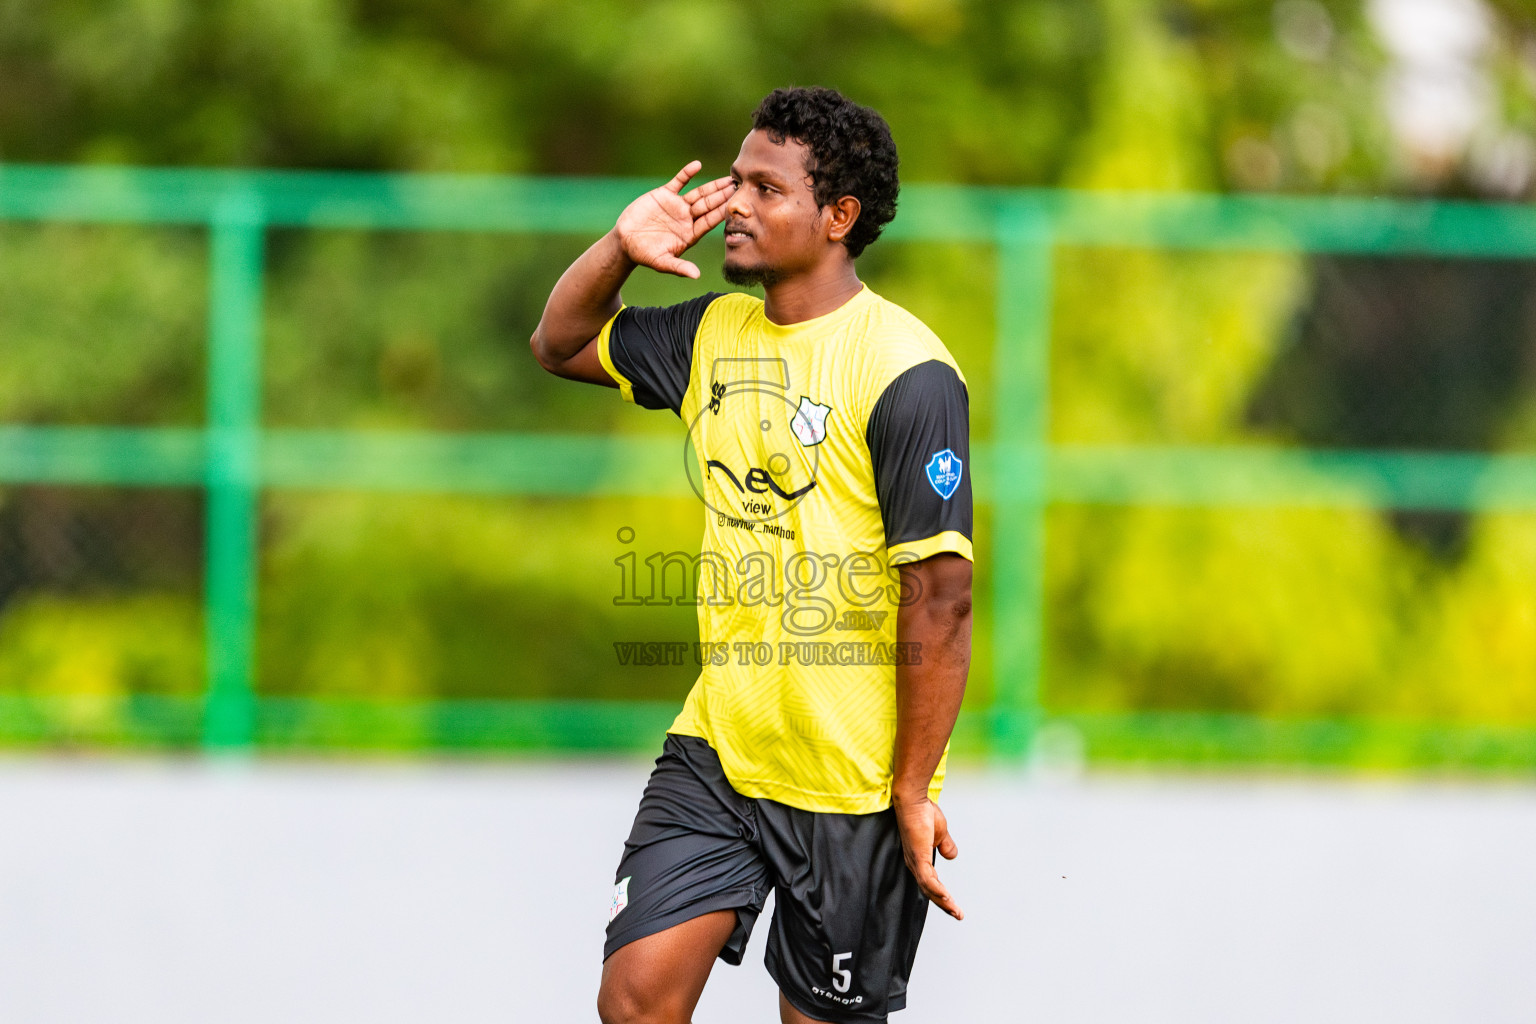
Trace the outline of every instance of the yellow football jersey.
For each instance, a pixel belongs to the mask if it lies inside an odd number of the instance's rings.
[[[702,737],[714,748],[733,787],[744,794],[818,812],[870,813],[890,804],[896,722],[895,666],[919,654],[896,640],[897,610],[902,594],[896,565],[947,551],[973,557],[967,388],[956,363],[939,339],[916,318],[866,287],[841,307],[813,320],[782,326],[767,320],[762,300],[743,294],[710,294],[674,307],[622,309],[598,336],[600,358],[628,401],[677,412],[687,430],[687,471],[706,512],[696,578],[702,670],[670,732]],[[945,772],[942,762],[930,789],[936,798]]]

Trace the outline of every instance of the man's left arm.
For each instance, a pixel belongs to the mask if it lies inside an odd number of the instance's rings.
[[[907,864],[927,897],[957,919],[962,915],[934,870],[934,848],[949,860],[958,853],[943,814],[930,797],[930,787],[958,715],[970,661],[973,505],[969,471],[969,393],[955,366],[933,358],[908,367],[884,388],[871,412],[866,431],[889,557],[900,568],[902,597],[897,614],[897,638],[914,656],[896,667],[897,728],[893,758],[893,797]]]
[[[957,553],[942,553],[900,567],[904,599],[898,611],[897,635],[905,650],[915,653],[906,664],[898,664],[896,673],[897,727],[894,755],[893,801],[907,864],[925,895],[942,910],[959,920],[965,916],[934,870],[933,849],[951,861],[959,852],[941,808],[930,799],[930,786],[956,721],[964,692],[970,660],[972,623],[972,562]]]

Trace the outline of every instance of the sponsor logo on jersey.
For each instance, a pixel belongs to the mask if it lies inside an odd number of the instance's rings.
[[[813,402],[809,397],[801,396],[799,405],[791,422],[791,429],[804,447],[810,447],[821,443],[826,438],[826,421],[832,407]]]
[[[628,905],[628,887],[632,876],[627,876],[619,881],[615,887],[610,908],[609,922],[611,923]]]
[[[963,470],[963,461],[948,448],[933,454],[925,468],[926,474],[931,485],[943,500],[949,500],[957,489],[961,481]]]
[[[745,474],[744,482],[722,461],[715,459],[707,459],[706,468],[712,476],[714,470],[720,470],[736,488],[738,492],[764,494],[771,492],[786,500],[796,501],[818,485],[814,478],[803,487],[793,490],[786,490],[778,484],[768,470],[757,467],[750,467]],[[771,506],[764,505],[760,508],[750,508],[749,512],[763,513],[771,511]]]

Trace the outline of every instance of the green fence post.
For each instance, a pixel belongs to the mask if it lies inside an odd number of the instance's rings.
[[[1040,716],[1040,686],[1043,646],[1046,451],[1048,440],[1048,392],[1052,283],[1052,241],[1049,214],[1037,203],[1022,199],[1011,202],[999,215],[994,381],[994,439],[996,484],[994,488],[992,570],[994,701],[991,726],[994,752],[1007,758],[1026,755]]]
[[[254,195],[237,191],[220,203],[211,224],[210,317],[207,418],[206,485],[207,489],[205,586],[207,683],[203,738],[205,749],[247,748],[253,741],[255,719],[254,670],[260,423],[260,348],[264,227],[260,205]]]

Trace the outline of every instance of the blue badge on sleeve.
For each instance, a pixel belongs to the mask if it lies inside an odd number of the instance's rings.
[[[925,468],[927,476],[934,489],[942,499],[947,500],[952,497],[961,482],[963,467],[963,461],[948,448],[933,454]]]

